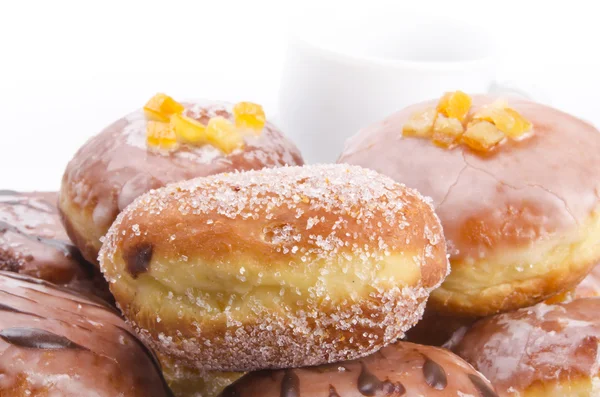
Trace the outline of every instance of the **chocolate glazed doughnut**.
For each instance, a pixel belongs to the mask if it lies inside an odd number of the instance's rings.
[[[59,206],[68,235],[88,261],[97,264],[97,257],[101,244],[100,239],[107,231],[119,212],[140,195],[150,190],[158,188],[170,183],[223,172],[289,165],[302,165],[303,161],[296,147],[271,123],[267,122],[259,135],[245,137],[245,147],[226,154],[209,144],[198,147],[187,146],[167,154],[148,150],[146,142],[146,131],[148,122],[141,109],[116,121],[86,143],[75,155],[66,168],[62,182]],[[232,119],[232,105],[219,102],[193,102],[183,103],[185,115],[204,124],[212,117],[217,116]]]
[[[84,260],[76,247],[70,242],[60,221],[56,205],[58,194],[51,192],[42,192],[22,193],[6,190],[0,190],[0,269],[28,275],[39,278],[85,293],[92,293],[112,302],[107,284],[98,270],[91,264]]]
[[[402,135],[412,116],[427,109],[436,110],[436,101],[431,101],[411,106],[364,130],[348,140],[338,162],[359,165],[378,171],[431,197],[442,223],[449,248],[452,272],[441,287],[433,292],[427,308],[448,315],[480,317],[533,305],[561,292],[574,288],[600,260],[600,180],[600,132],[590,124],[552,108],[522,99],[508,99],[508,106],[531,123],[531,130],[520,139],[506,139],[487,152],[479,152],[464,144],[444,149],[427,139]],[[494,107],[495,97],[475,96],[465,122]],[[507,116],[498,108],[493,108],[501,116]],[[495,129],[488,121],[484,125]]]
[[[388,396],[462,396],[497,397],[491,384],[468,364],[453,353],[443,349],[404,342],[398,342],[362,359],[319,366],[280,370],[268,370],[249,373],[226,388],[218,397],[315,397],[320,396],[341,397]]]
[[[125,316],[145,341],[163,354],[207,370],[238,371],[320,364],[365,356],[402,337],[405,331],[418,321],[430,291],[438,286],[449,271],[444,241],[438,219],[430,206],[417,192],[372,171],[357,167],[338,165],[316,165],[301,167],[287,167],[212,176],[170,185],[143,195],[123,211],[107,234],[100,256],[102,269]]]
[[[452,349],[486,376],[496,388],[500,396],[540,397],[600,396],[600,298],[581,298],[568,303],[549,305],[542,303],[533,307],[487,318],[479,321],[461,337]]]
[[[161,375],[160,366],[154,355],[134,336],[113,308],[101,300],[93,301],[65,290],[45,281],[13,273],[0,271],[0,394],[4,397],[36,396],[41,397],[58,395],[66,397],[94,396],[103,397],[125,396],[138,397],[164,397],[172,395]]]

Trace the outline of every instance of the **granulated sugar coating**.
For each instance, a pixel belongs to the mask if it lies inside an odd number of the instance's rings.
[[[445,243],[440,224],[429,203],[416,192],[377,173],[360,167],[343,165],[316,165],[214,175],[171,185],[142,195],[123,211],[107,234],[99,259],[112,291],[129,321],[145,341],[162,353],[207,370],[238,371],[313,365],[356,358],[369,354],[402,337],[405,331],[419,320],[430,291],[438,286],[449,272]]]

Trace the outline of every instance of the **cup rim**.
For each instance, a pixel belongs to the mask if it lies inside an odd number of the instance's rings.
[[[491,63],[495,58],[493,49],[489,54],[476,58],[452,61],[424,61],[404,59],[393,59],[381,57],[357,54],[320,45],[296,32],[293,31],[288,33],[288,48],[294,45],[302,45],[305,49],[318,52],[322,55],[334,60],[342,62],[351,62],[363,66],[367,65],[375,67],[390,68],[410,68],[428,71],[451,70],[460,70],[466,67],[472,67],[479,66]]]

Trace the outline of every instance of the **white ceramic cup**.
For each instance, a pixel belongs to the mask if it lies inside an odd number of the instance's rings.
[[[453,21],[410,18],[395,19],[380,15],[330,21],[312,21],[302,28],[295,28],[290,35],[279,94],[277,123],[300,148],[307,163],[334,162],[342,151],[345,140],[362,128],[410,104],[442,96],[445,91],[460,90],[470,93],[482,93],[497,89],[495,65],[495,47],[493,37],[484,30]]]

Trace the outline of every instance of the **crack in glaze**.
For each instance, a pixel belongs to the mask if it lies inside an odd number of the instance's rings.
[[[516,191],[519,191],[528,188],[538,188],[542,190],[556,199],[560,201],[567,212],[575,223],[579,226],[579,222],[573,214],[567,204],[566,201],[555,193],[542,186],[538,184],[533,184],[527,183],[520,187],[515,186],[508,183],[502,180],[498,177],[492,173],[482,168],[475,166],[467,160],[464,152],[461,152],[462,156],[465,163],[472,169],[483,173],[487,175],[493,179],[501,185]]]
[[[450,195],[453,189],[459,182],[463,173],[469,168],[469,164],[465,163],[465,164],[458,174],[455,181],[449,186],[448,190],[442,200],[437,207],[437,208],[441,208],[442,206]]]

